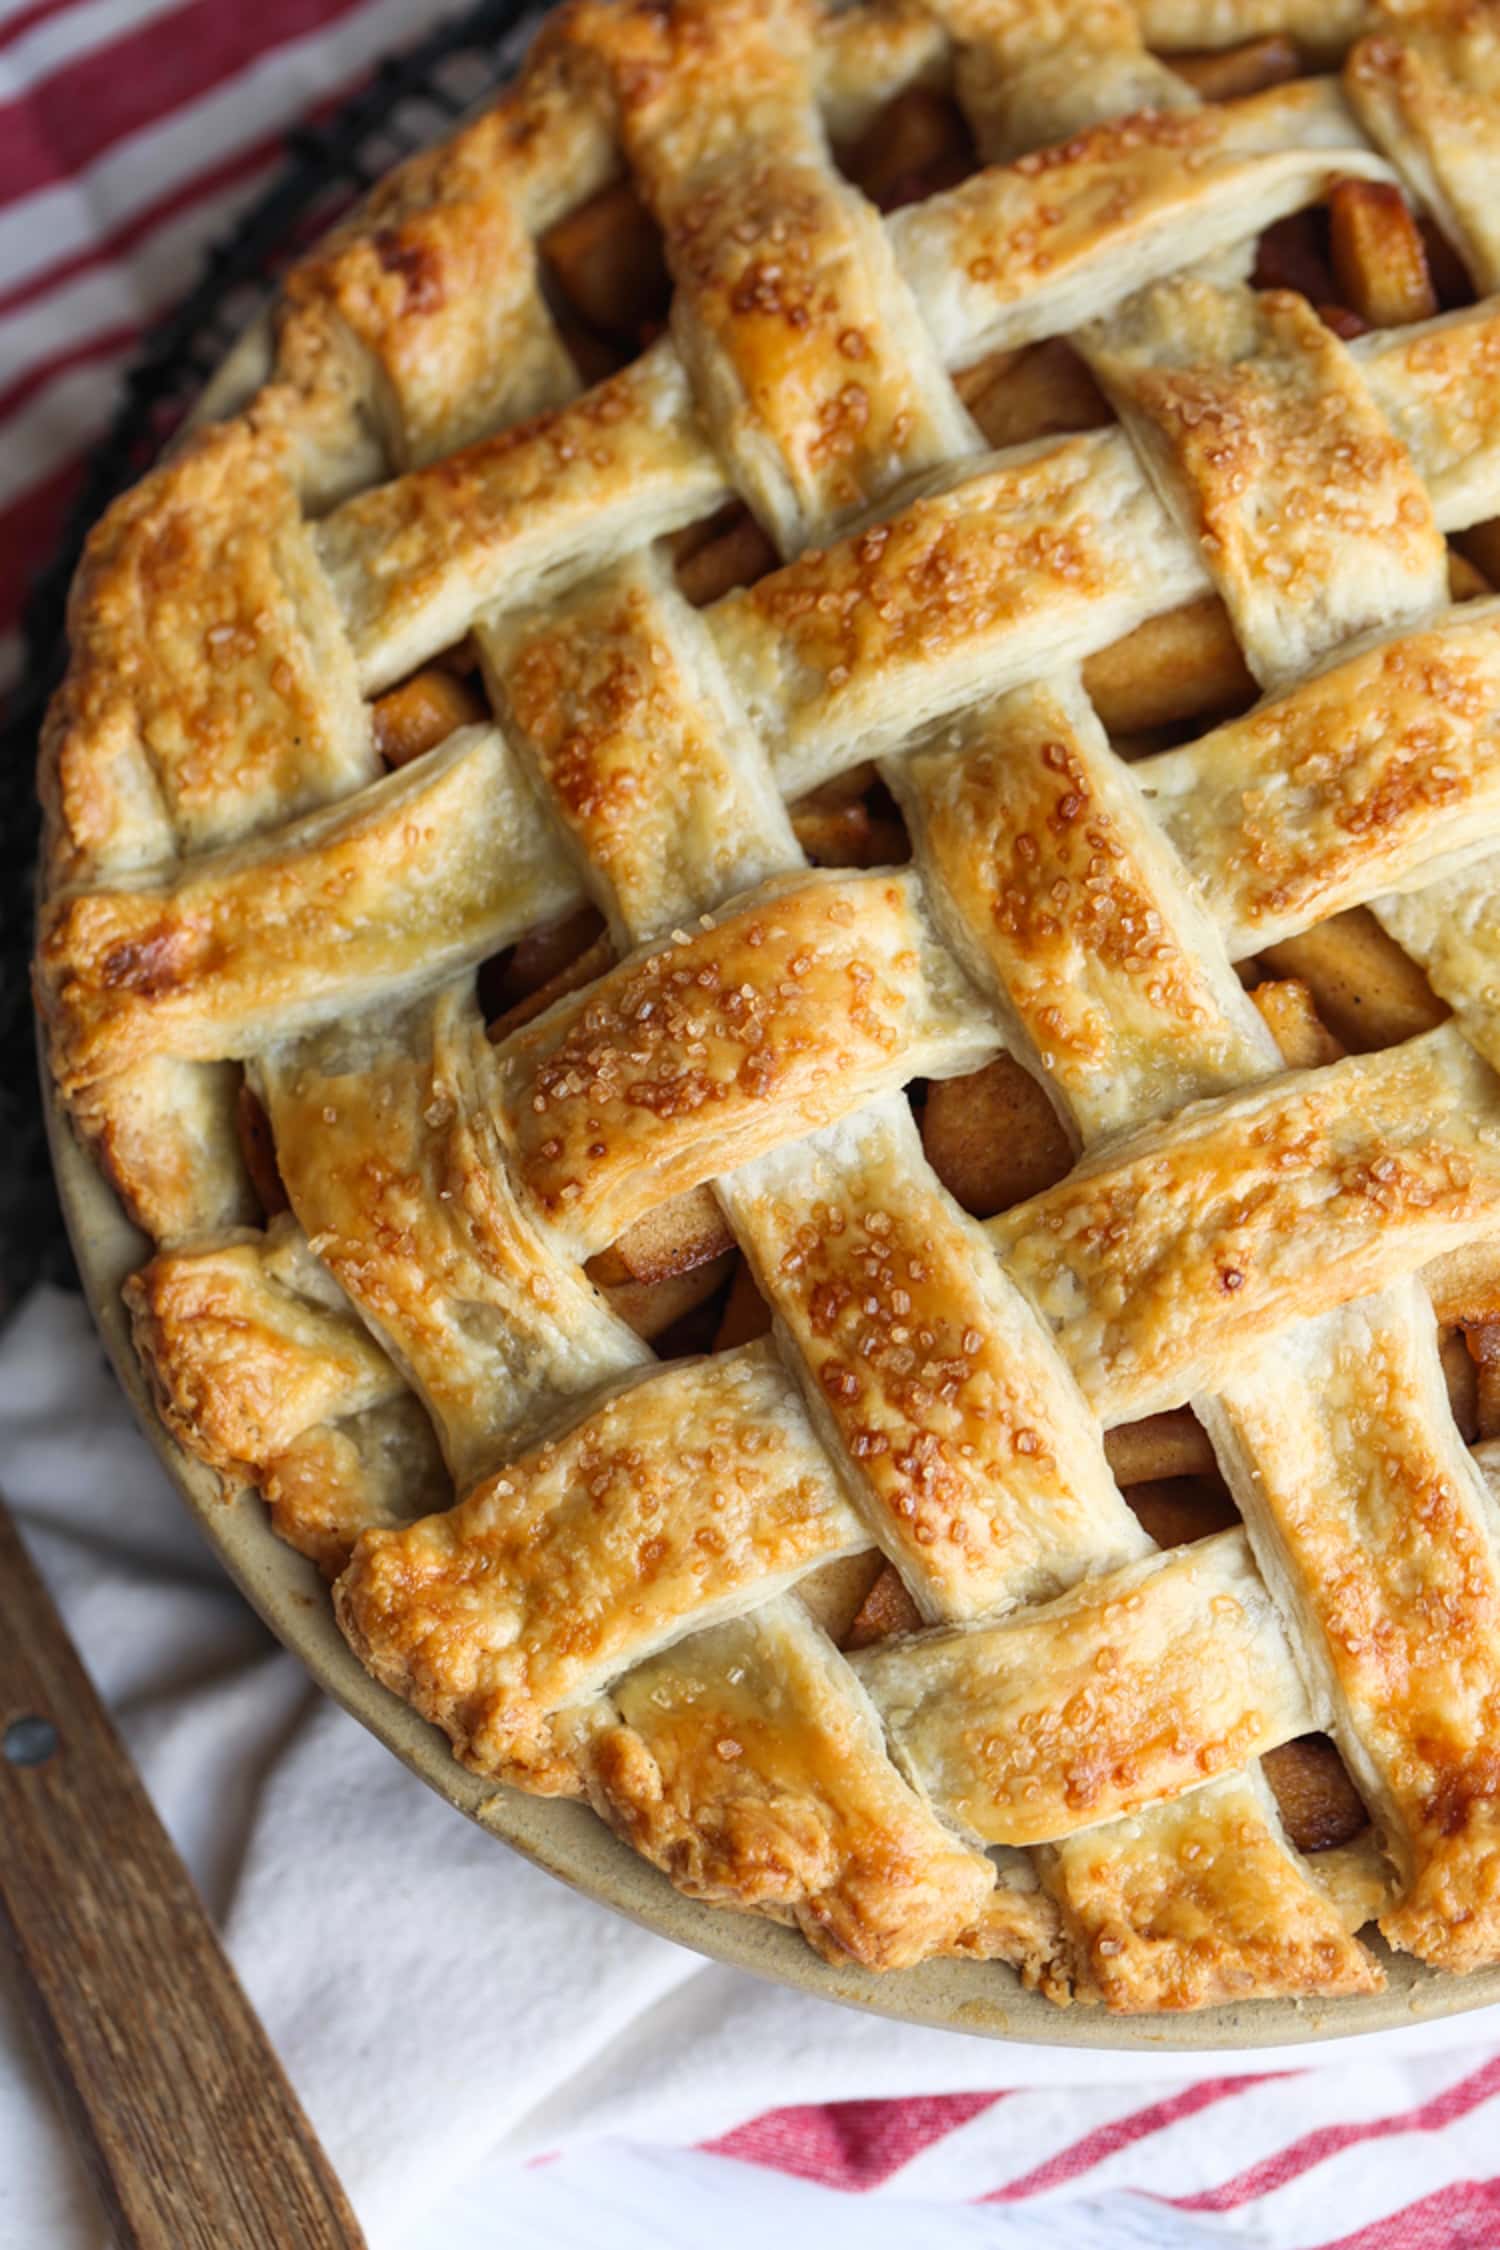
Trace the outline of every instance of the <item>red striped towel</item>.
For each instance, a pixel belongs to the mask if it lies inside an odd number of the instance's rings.
[[[711,2151],[853,2192],[877,2190],[1014,2207],[1037,2200],[1065,2206],[1072,2198],[1121,2194],[1134,2204],[1221,2222],[1207,2232],[1290,2250],[1496,2250],[1500,2235],[1500,2056],[1471,2054],[1421,2066],[1434,2090],[1417,2103],[1360,2115],[1359,2074],[1338,2069],[1200,2080],[1152,2100],[1074,2089],[1059,2107],[1078,2124],[1100,2106],[1115,2112],[1048,2145],[1039,2132],[1020,2133],[1004,2114],[1019,2092],[840,2103],[771,2111],[707,2144]],[[1059,2241],[1067,2240],[1067,2209],[1058,2209]],[[1121,2243],[1150,2239],[1132,2228]]]

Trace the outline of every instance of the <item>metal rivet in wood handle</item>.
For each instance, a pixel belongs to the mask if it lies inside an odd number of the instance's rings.
[[[0,1933],[16,1954],[23,2000],[122,2250],[362,2250],[359,2225],[101,1704],[4,1506],[0,1503]]]

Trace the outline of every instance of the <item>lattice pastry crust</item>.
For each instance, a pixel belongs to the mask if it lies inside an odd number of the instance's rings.
[[[1448,539],[1500,511],[1500,7],[1252,0],[572,0],[493,109],[391,179],[288,277],[266,382],[117,504],[92,538],[72,599],[72,664],[43,743],[48,881],[36,972],[55,1074],[81,1133],[158,1249],[125,1292],[167,1424],[326,1568],[348,1640],[483,1775],[578,1794],[694,1896],[791,1920],[830,1957],[893,1969],[948,1951],[1004,1958],[1051,1995],[1138,2010],[1376,1986],[1361,1924],[1448,1972],[1500,1961],[1500,1559],[1494,1503],[1449,1409],[1433,1312],[1500,1232],[1500,597],[1451,600]],[[1360,906],[1420,965],[1417,1036],[1340,1059],[1325,1030],[1290,1072],[1254,964]],[[1333,196],[1335,236],[1385,210],[1426,274],[1410,201],[1473,285],[1448,312],[1383,327],[1249,281],[1258,237]],[[1011,1059],[1052,1102],[1073,1161],[1009,1209],[966,1212],[934,1171],[907,1097]],[[711,1258],[736,1245],[771,1325],[705,1357],[660,1360],[602,1271],[665,1212]],[[601,368],[547,245],[610,198],[673,290],[656,339]],[[1159,1546],[1115,1476],[1132,1428],[1163,1414],[1207,1438],[1242,1521]],[[1292,1844],[1259,1760],[1313,1731],[1333,1735],[1373,1824],[1360,1844],[1308,1855]],[[954,182],[880,215],[848,154],[925,101],[972,150]],[[586,905],[604,927],[546,1005],[490,1036],[475,972]],[[1118,652],[1190,632],[1215,647],[1228,695],[1173,699],[1172,665],[1122,699]],[[907,1629],[839,1649],[827,1589],[887,1564]],[[733,503],[751,562],[694,607],[682,533]],[[869,865],[808,865],[873,759],[887,795]],[[407,680],[443,659],[442,740],[385,770]],[[1028,421],[1023,384],[1041,366],[1075,402]],[[269,1123],[273,1194],[235,1117]],[[634,280],[620,258],[593,286],[611,304]]]

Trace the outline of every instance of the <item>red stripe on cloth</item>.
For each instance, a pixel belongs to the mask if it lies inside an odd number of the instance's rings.
[[[1214,2189],[1169,2200],[1174,2208],[1194,2212],[1223,2212],[1270,2193],[1348,2147],[1398,2133],[1434,2131],[1467,2114],[1500,2091],[1500,2055],[1412,2110],[1367,2120],[1325,2126],[1293,2143]]]
[[[141,324],[135,320],[99,332],[34,364],[8,388],[0,392],[0,425],[16,413],[36,393],[75,368],[97,359],[118,355],[133,345],[141,334]]]
[[[702,2146],[705,2152],[766,2167],[836,2189],[865,2192],[877,2187],[931,2146],[1008,2096],[1002,2092],[807,2105],[770,2111]]]
[[[181,6],[72,61],[0,107],[0,203],[72,177],[119,141],[171,116],[298,37],[324,29],[367,4],[369,0],[257,0],[255,7],[226,9],[218,0],[185,0]]]
[[[1500,2239],[1500,2182],[1490,2180],[1458,2182],[1359,2230],[1323,2245],[1323,2250],[1494,2250]]]
[[[284,135],[278,133],[262,137],[174,186],[113,230],[37,272],[30,273],[7,293],[0,291],[0,316],[17,310],[95,268],[125,261],[157,230],[195,205],[241,182],[249,183],[256,173],[268,167],[284,144]]]
[[[31,7],[22,9],[0,27],[0,51],[47,19],[64,12],[77,4],[77,0],[35,0]]]
[[[1101,2127],[1052,2155],[1030,2172],[979,2199],[987,2203],[1021,2201],[1066,2183],[1121,2149],[1147,2139],[1174,2124],[1252,2088],[1296,2073],[1284,2072],[1253,2076],[1204,2080]]]

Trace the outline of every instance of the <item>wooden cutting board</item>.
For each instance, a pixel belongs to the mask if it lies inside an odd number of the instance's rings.
[[[120,2245],[139,2250],[354,2250],[365,2240],[334,2173],[220,1944],[198,1895],[159,1821],[5,1508],[0,1501],[0,1934],[14,1950],[23,1997],[67,2115]]]

